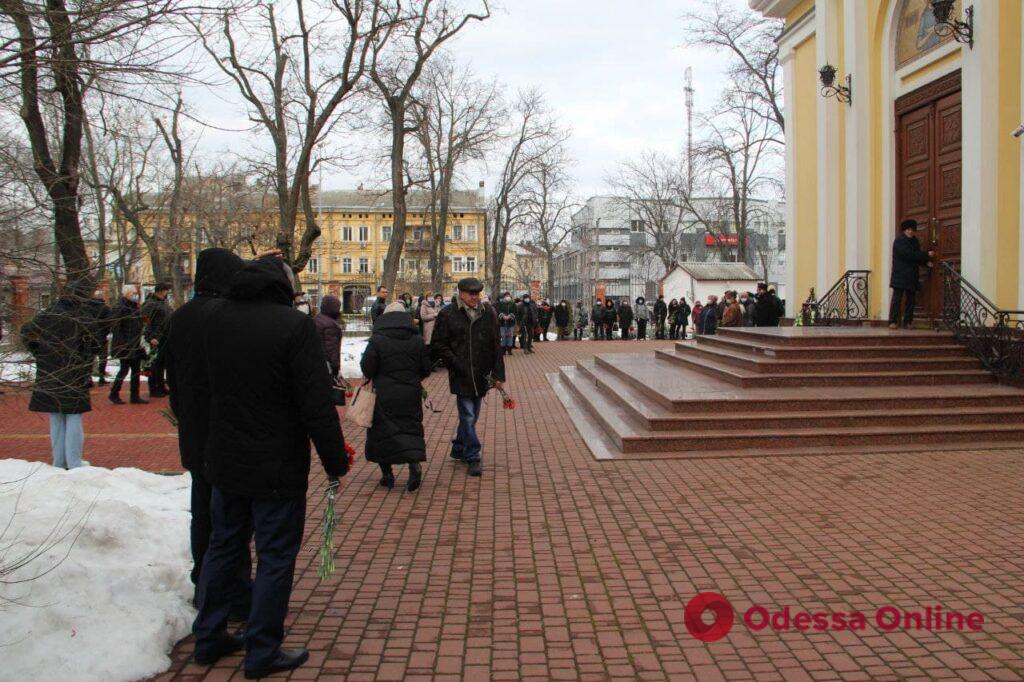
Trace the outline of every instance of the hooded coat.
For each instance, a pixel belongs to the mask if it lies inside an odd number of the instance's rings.
[[[375,321],[371,337],[361,361],[362,373],[372,381],[376,395],[373,423],[367,434],[366,459],[379,464],[401,464],[426,461],[426,451],[423,424],[421,380],[430,375],[432,368],[430,353],[411,316],[403,312],[384,313]]]
[[[232,277],[243,267],[244,261],[229,250],[211,247],[200,252],[197,259],[194,297],[174,312],[170,319],[168,335],[162,351],[165,359],[168,385],[170,389],[170,404],[178,422],[178,442],[182,466],[189,471],[202,472],[205,464],[204,451],[209,432],[210,410],[210,393],[205,346],[202,341],[202,333],[207,323],[207,317],[227,290]]]
[[[618,318],[620,327],[624,332],[628,332],[632,327],[634,319],[634,315],[632,307],[629,305],[628,301],[623,301],[620,305],[618,314]]]
[[[779,326],[778,299],[769,292],[759,292],[756,297],[752,318],[755,326],[760,327],[772,327]]]
[[[91,314],[72,298],[62,296],[57,302],[38,314],[21,329],[22,342],[36,360],[36,375],[28,410],[35,412],[71,414],[79,414],[92,410],[88,388],[94,348],[94,336],[91,327]]]
[[[340,370],[340,362],[343,329],[339,321],[341,313],[341,301],[337,296],[327,295],[322,299],[319,312],[313,320],[318,332],[325,356],[330,367],[331,375],[336,377]]]
[[[429,345],[431,342],[436,319],[440,311],[440,306],[436,304],[433,299],[424,299],[421,303],[419,309],[419,317],[422,324],[422,332],[424,343]]]
[[[210,310],[203,335],[210,389],[209,435],[205,445],[206,477],[216,487],[240,497],[290,499],[305,497],[310,469],[310,438],[315,446],[323,466],[329,476],[341,476],[347,472],[347,455],[322,346],[313,319],[292,307],[292,287],[280,260],[266,258],[248,262],[233,278],[225,300],[216,303]]]

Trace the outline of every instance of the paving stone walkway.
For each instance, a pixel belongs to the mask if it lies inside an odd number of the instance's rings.
[[[596,462],[573,428],[544,375],[586,353],[641,349],[636,342],[539,343],[535,356],[515,355],[507,365],[517,409],[503,412],[500,400],[488,399],[480,425],[484,445],[485,477],[471,480],[446,454],[456,418],[442,373],[429,379],[428,388],[441,413],[427,415],[428,460],[424,487],[415,494],[379,489],[375,468],[363,461],[342,483],[335,577],[321,583],[316,574],[324,475],[313,475],[304,550],[300,556],[285,645],[310,647],[313,659],[290,679],[386,680],[413,679],[686,679],[715,680],[1024,679],[1024,450],[693,460]],[[886,604],[913,611],[938,604],[945,610],[980,611],[985,620],[982,632],[880,631],[871,618],[865,631],[751,631],[742,621],[752,604],[775,610],[873,613]],[[87,458],[98,464],[166,470],[176,467],[174,442],[153,407],[101,407],[87,419]],[[44,420],[24,413],[24,398],[0,397],[0,456],[48,458]],[[689,634],[682,615],[687,601],[703,591],[717,591],[731,601],[737,615],[733,629],[720,641],[705,644]],[[230,657],[211,669],[190,664],[191,640],[174,649],[172,669],[160,679],[205,680],[241,679],[240,657]],[[361,453],[364,436],[352,433],[349,439]],[[650,342],[641,347],[652,350],[669,344]],[[724,424],[745,415],[722,415]]]

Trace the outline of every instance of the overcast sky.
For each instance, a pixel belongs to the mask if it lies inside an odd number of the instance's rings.
[[[621,161],[648,148],[668,153],[681,151],[685,144],[684,72],[687,66],[693,67],[697,112],[710,110],[721,92],[726,55],[685,46],[683,13],[706,6],[707,0],[500,0],[503,6],[486,22],[469,26],[450,46],[451,53],[471,65],[483,79],[494,75],[512,91],[539,86],[556,114],[573,130],[569,151],[575,160],[576,194],[584,198],[605,191],[604,180]],[[210,93],[204,93],[204,118],[219,126],[236,129],[245,126],[242,110]],[[323,179],[327,189],[349,188],[364,180],[369,185],[381,185],[387,178],[372,177],[372,171],[365,169],[354,173],[332,172]],[[206,130],[201,146],[211,150],[237,146],[239,135]],[[481,178],[466,178],[466,185],[474,186]],[[729,0],[744,7],[747,0]]]

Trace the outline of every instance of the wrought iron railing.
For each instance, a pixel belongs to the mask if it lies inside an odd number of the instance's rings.
[[[813,294],[804,306],[801,320],[805,325],[828,326],[836,326],[866,321],[869,315],[869,270],[849,270],[820,298],[814,299]]]
[[[947,262],[942,262],[943,300],[941,324],[947,329],[953,332],[957,340],[964,346],[1001,380],[1024,385],[1024,311],[1001,310],[965,279]]]

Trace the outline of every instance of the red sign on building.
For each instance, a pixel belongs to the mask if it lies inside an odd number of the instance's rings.
[[[737,234],[725,234],[715,235],[710,233],[706,233],[704,239],[706,246],[731,247],[737,247],[739,244],[739,239]]]

